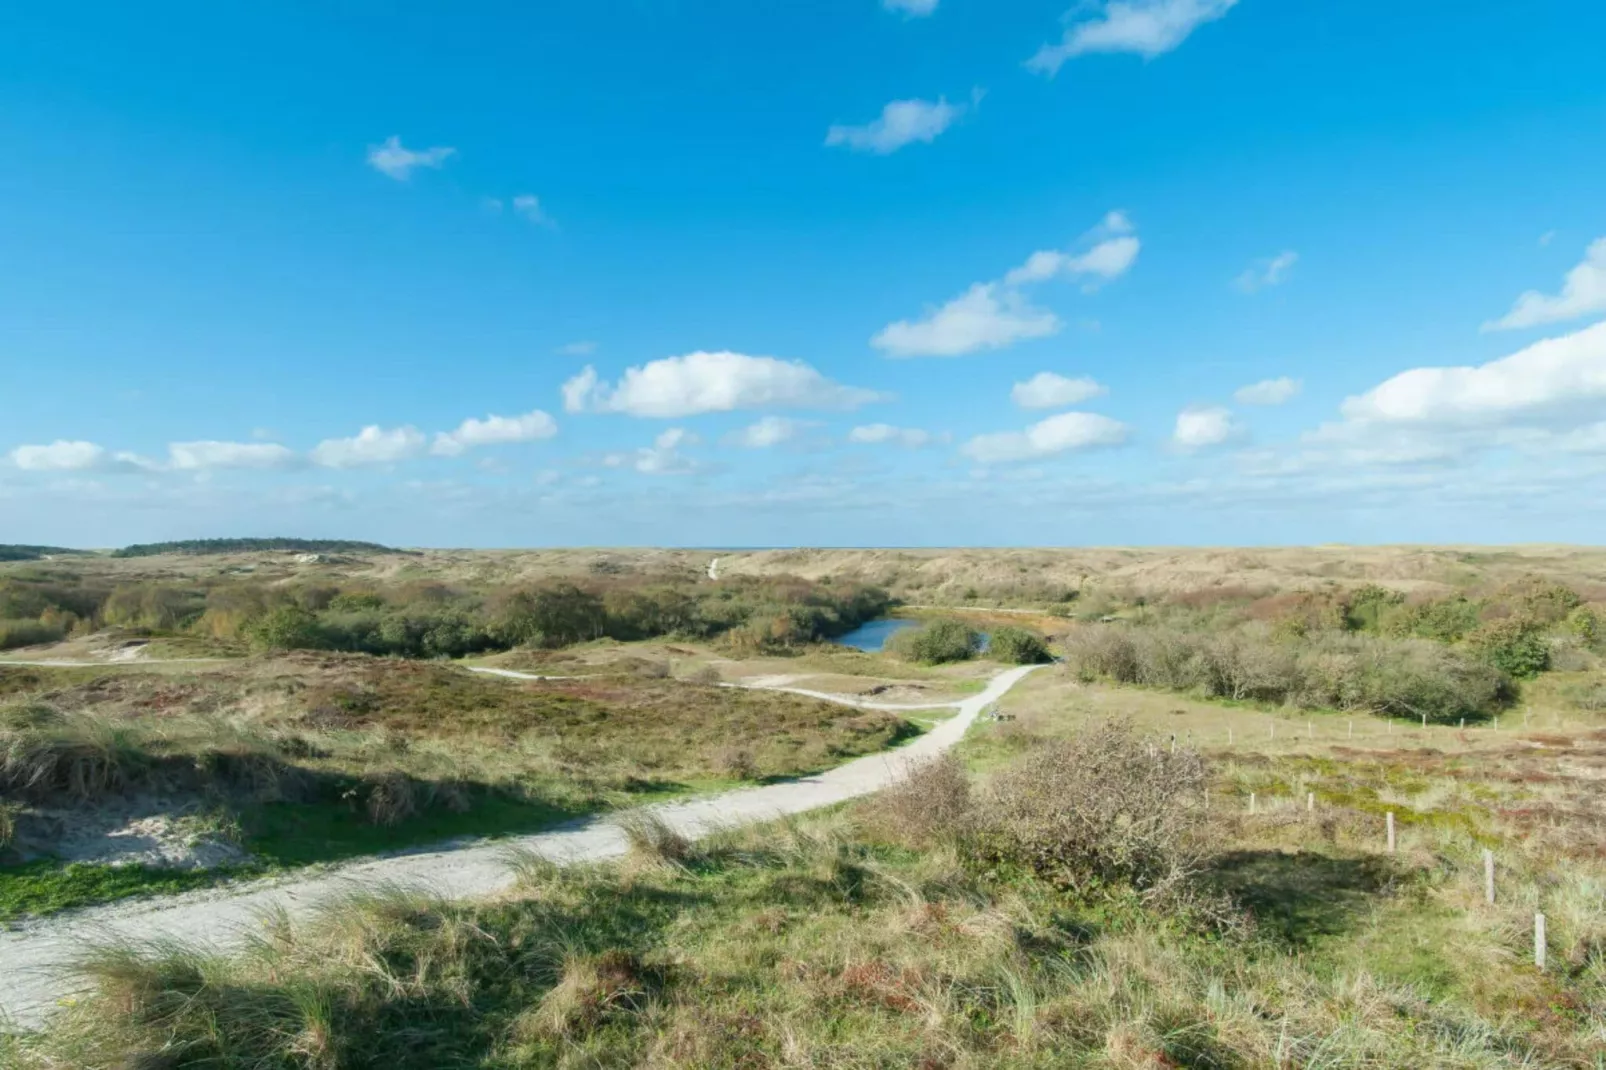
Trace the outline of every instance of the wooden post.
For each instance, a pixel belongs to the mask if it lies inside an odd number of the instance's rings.
[[[1176,753],[1177,743],[1175,735],[1173,733],[1170,743],[1170,752],[1173,757]]]
[[[1427,715],[1424,713],[1421,718],[1422,722],[1422,728],[1425,730],[1427,727]]]
[[[1485,849],[1483,853],[1484,873],[1484,889],[1486,901],[1490,906],[1496,902],[1495,889],[1495,868],[1493,850]]]
[[[1464,731],[1466,726],[1465,718],[1464,717],[1460,719],[1460,730]]]
[[[1256,793],[1251,792],[1249,798],[1249,813],[1252,815],[1256,813]]]
[[[1269,725],[1269,741],[1275,741],[1275,723],[1273,720]]]
[[[1394,854],[1396,847],[1395,817],[1393,812],[1387,812],[1386,818],[1387,851]]]
[[[1497,714],[1494,719],[1493,726],[1494,731],[1498,732],[1500,725],[1500,718]]]
[[[1546,970],[1546,919],[1544,913],[1536,913],[1534,921],[1534,959],[1536,967],[1542,972]]]
[[[1315,798],[1314,793],[1307,793],[1307,812],[1314,812],[1314,800]]]
[[[1354,724],[1352,718],[1348,721],[1347,735],[1349,739],[1353,739]]]

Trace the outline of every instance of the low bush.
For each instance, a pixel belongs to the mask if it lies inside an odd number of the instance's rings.
[[[1504,673],[1517,678],[1530,678],[1548,669],[1551,662],[1551,648],[1539,625],[1531,621],[1513,618],[1483,625],[1468,637],[1468,645],[1484,660]]]
[[[944,617],[920,628],[908,629],[893,636],[887,643],[887,649],[898,656],[924,664],[938,664],[967,660],[975,656],[981,648],[981,634],[961,621]]]
[[[942,754],[912,769],[905,777],[878,795],[869,805],[870,821],[884,834],[898,841],[921,847],[958,837],[969,831],[973,814],[970,780],[963,762],[951,754]]]
[[[1028,629],[1016,626],[1005,626],[995,629],[990,635],[987,648],[989,656],[999,661],[1017,664],[1041,664],[1052,660],[1046,641],[1042,635]]]
[[[1130,887],[1151,898],[1176,890],[1200,867],[1204,810],[1200,800],[1207,776],[1203,759],[1191,749],[1174,752],[1136,731],[1129,721],[1100,722],[1067,741],[1046,743],[997,775],[981,803],[976,838],[977,856],[997,866],[1019,867],[1083,895],[1107,887]]]
[[[57,642],[64,638],[67,633],[67,628],[60,625],[52,625],[36,620],[0,620],[0,650],[10,650],[28,646]]]
[[[1326,634],[1303,640],[1278,636],[1262,624],[1220,634],[1199,633],[1172,627],[1111,624],[1077,629],[1064,640],[1067,664],[1079,677],[1198,693],[1206,697],[1293,705],[1305,708],[1361,709],[1441,723],[1493,716],[1515,699],[1515,688],[1508,674],[1491,661],[1427,640],[1386,639],[1360,635]]]

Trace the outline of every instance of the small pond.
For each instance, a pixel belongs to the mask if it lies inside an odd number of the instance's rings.
[[[906,629],[918,626],[920,622],[912,619],[898,618],[884,618],[865,623],[852,631],[836,639],[836,643],[866,652],[877,653],[882,651],[887,641],[894,635]]]
[[[924,622],[916,619],[900,618],[883,618],[868,622],[835,640],[839,644],[870,653],[881,653],[892,636],[907,629],[920,626]],[[987,650],[989,636],[985,633],[980,634],[980,649],[983,653]]]

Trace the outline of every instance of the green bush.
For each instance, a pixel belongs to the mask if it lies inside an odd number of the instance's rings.
[[[250,638],[254,645],[264,649],[277,650],[300,649],[321,649],[325,646],[324,634],[317,617],[309,611],[295,605],[283,605],[271,611],[255,622],[250,629]]]
[[[1530,678],[1548,669],[1551,662],[1551,648],[1539,625],[1532,621],[1512,619],[1485,624],[1468,638],[1469,645],[1484,661],[1515,678]]]
[[[23,647],[60,641],[66,634],[66,627],[44,623],[37,620],[0,620],[0,650],[9,650]]]
[[[1016,626],[1004,626],[993,631],[990,635],[987,648],[989,656],[999,661],[1017,664],[1040,664],[1052,660],[1044,637],[1028,629]]]
[[[981,647],[981,633],[958,620],[944,617],[918,629],[909,629],[894,635],[887,645],[896,655],[925,664],[939,664],[965,660],[974,657]]]
[[[1438,724],[1492,716],[1511,702],[1516,694],[1509,675],[1488,661],[1432,641],[1326,633],[1309,640],[1275,641],[1267,628],[1251,626],[1219,634],[1206,634],[1169,627],[1110,624],[1076,629],[1064,641],[1067,665],[1086,681],[1098,679],[1196,693],[1209,697],[1294,705],[1305,708],[1367,709],[1390,715],[1416,718],[1424,715]]]

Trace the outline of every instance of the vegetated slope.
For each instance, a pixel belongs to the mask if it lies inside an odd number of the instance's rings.
[[[405,552],[375,543],[349,540],[285,538],[224,538],[187,540],[132,545],[113,551],[111,556],[119,558],[147,557],[168,554],[206,555],[248,552],[289,551],[308,553],[379,553],[392,554]]]
[[[1531,747],[1447,760],[1438,752],[1389,752],[1322,763],[1294,754],[1250,763],[1167,749],[1163,739],[1083,721],[1062,741],[1063,721],[983,728],[1006,741],[1016,761],[980,783],[956,763],[935,764],[881,797],[828,816],[687,842],[647,820],[629,826],[633,854],[621,865],[566,871],[534,858],[518,864],[518,891],[493,901],[451,904],[414,893],[381,892],[334,903],[308,925],[270,925],[251,954],[220,962],[173,949],[103,951],[84,967],[92,991],[9,1052],[16,1066],[145,1065],[157,1052],[218,1066],[338,1065],[360,1052],[364,1063],[391,1066],[981,1066],[1005,1068],[1318,1065],[1515,1067],[1596,1065],[1606,1004],[1598,953],[1606,922],[1597,887],[1605,876],[1584,807],[1606,751],[1579,741],[1578,769],[1565,786],[1539,772]],[[1533,909],[1551,918],[1549,972],[1526,966]],[[1500,902],[1481,903],[1482,845],[1499,850]],[[1378,832],[1382,807],[1400,812],[1400,851],[1386,855]],[[1264,809],[1251,818],[1238,803],[1256,789]],[[1322,801],[1304,810],[1307,784]]]
[[[895,713],[850,708],[792,695],[627,677],[530,683],[480,676],[440,663],[346,655],[294,654],[178,671],[0,667],[0,795],[44,809],[80,804],[115,807],[141,797],[167,798],[176,808],[206,799],[235,811],[248,835],[260,828],[277,835],[289,814],[311,831],[352,837],[350,826],[418,826],[387,838],[391,844],[442,837],[431,815],[469,812],[459,831],[497,831],[471,812],[491,805],[497,821],[541,816],[503,813],[510,802],[571,814],[716,782],[751,781],[815,772],[893,744],[916,730]]]

